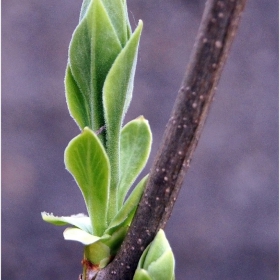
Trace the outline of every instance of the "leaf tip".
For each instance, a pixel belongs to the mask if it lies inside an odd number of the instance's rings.
[[[140,116],[136,118],[136,120],[143,121],[143,122],[147,122],[148,124],[148,120],[146,119],[145,118],[143,115],[140,115]]]
[[[45,218],[49,217],[50,215],[52,218],[53,214],[54,213],[47,213],[46,211],[42,211],[44,212],[41,212],[42,219],[45,220]]]

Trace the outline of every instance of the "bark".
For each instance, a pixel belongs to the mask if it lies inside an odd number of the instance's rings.
[[[170,216],[183,181],[184,176],[189,166],[211,103],[225,62],[237,30],[246,0],[207,0],[201,23],[188,67],[178,94],[159,149],[150,173],[146,188],[127,236],[114,260],[105,268],[98,273],[95,279],[102,280],[128,280],[132,279],[140,257],[143,251],[154,238],[158,230],[165,227],[166,223]]]

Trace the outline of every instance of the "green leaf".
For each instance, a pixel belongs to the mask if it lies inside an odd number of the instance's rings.
[[[67,68],[65,81],[66,93],[66,98],[71,115],[74,117],[82,130],[86,125],[93,130],[97,130],[104,125],[104,115],[102,101],[102,91],[105,79],[112,65],[122,48],[121,43],[109,16],[101,0],[96,0],[92,1],[84,1],[80,17],[81,21],[75,30],[70,44],[69,53],[69,62],[70,72]]]
[[[64,237],[65,240],[69,240],[81,242],[82,244],[87,245],[92,244],[100,240],[100,237],[96,236],[93,235],[78,228],[66,228],[63,233]]]
[[[96,135],[89,128],[85,128],[82,133],[70,141],[65,151],[65,165],[69,172],[73,175],[83,194],[93,229],[92,234],[99,236],[103,236],[102,235],[107,226],[106,219],[107,221],[107,213],[109,196],[110,166],[108,158],[104,148]]]
[[[120,146],[120,171],[119,194],[119,208],[122,204],[129,189],[135,180],[146,164],[150,153],[152,141],[152,135],[147,119],[146,121],[142,115],[136,119],[132,121],[125,125],[121,131]]]
[[[92,233],[92,226],[90,220],[90,218],[82,214],[75,215],[69,216],[63,216],[57,217],[59,216],[54,216],[53,214],[49,214],[45,212],[42,212],[41,215],[42,215],[42,219],[45,221],[58,226],[63,226],[69,224],[79,228],[84,231],[90,233]]]
[[[148,177],[148,175],[142,179],[134,189],[128,198],[123,206],[111,222],[106,231],[105,230],[105,234],[109,234],[111,235],[117,230],[122,227],[129,226],[133,218],[145,188]]]
[[[73,76],[70,66],[68,65],[66,69],[65,83],[66,91],[67,102],[68,108],[72,116],[80,128],[83,128],[90,124],[90,108],[88,104],[88,99],[87,99],[85,94],[82,93]]]
[[[110,204],[109,221],[114,217],[118,209],[118,192],[117,188],[119,179],[119,168],[120,136],[120,131],[124,115],[130,102],[132,95],[133,83],[137,58],[138,46],[143,23],[140,21],[135,31],[121,52],[116,59],[107,76],[104,84],[103,93],[103,100],[106,128],[106,132],[107,140],[106,144],[111,166],[111,190],[112,194]]]

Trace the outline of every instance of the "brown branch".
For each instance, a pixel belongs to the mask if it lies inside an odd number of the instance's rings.
[[[246,0],[208,0],[206,5],[188,68],[177,97],[171,116],[164,134],[162,142],[151,170],[147,186],[128,234],[119,252],[112,263],[98,273],[96,279],[101,280],[128,280],[132,279],[139,259],[143,251],[152,240],[159,229],[164,227],[170,215],[182,184],[184,176],[188,168],[197,143],[211,103],[213,99],[214,93],[231,45],[236,33],[240,19]]]

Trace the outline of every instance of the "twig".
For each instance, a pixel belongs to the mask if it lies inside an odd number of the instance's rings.
[[[196,146],[220,77],[222,69],[228,55],[230,47],[235,36],[246,0],[208,0],[204,12],[188,68],[177,96],[173,110],[165,131],[162,142],[151,170],[147,186],[128,234],[119,252],[112,263],[98,273],[96,280],[128,280],[132,279],[139,259],[144,249],[154,239],[155,235],[160,228],[164,228],[167,221],[170,216],[184,177],[189,165]]]

